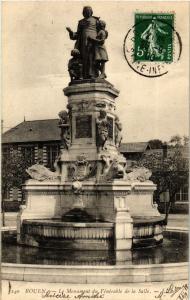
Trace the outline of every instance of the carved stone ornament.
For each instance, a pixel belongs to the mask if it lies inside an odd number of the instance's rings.
[[[51,171],[49,169],[42,165],[38,164],[34,164],[33,166],[29,167],[26,171],[30,176],[33,179],[40,181],[50,180],[54,180],[59,179],[59,175],[58,174]]]
[[[115,108],[114,104],[110,103],[108,104],[108,108],[110,111],[115,110]]]
[[[74,194],[81,194],[82,190],[82,183],[79,181],[74,181],[72,185],[72,189]]]
[[[99,102],[95,104],[95,107],[102,109],[105,109],[106,107],[106,102],[104,101],[99,101]]]
[[[87,161],[85,156],[84,155],[80,155],[79,157],[78,155],[76,162],[72,163],[68,165],[68,178],[71,180],[81,180],[79,181],[86,180],[94,176],[95,174],[96,168],[96,164],[92,162]]]
[[[77,104],[78,106],[78,111],[84,112],[84,111],[88,110],[91,105],[91,103],[89,101],[83,100],[81,102]]]
[[[152,174],[152,172],[148,169],[143,167],[141,168],[135,168],[129,173],[125,175],[125,179],[129,181],[137,181],[144,182],[149,180]]]
[[[101,155],[102,159],[103,165],[101,177],[102,180],[106,180],[107,181],[115,179],[120,179],[124,178],[125,172],[124,166],[120,163],[117,157],[112,157],[105,155]]]

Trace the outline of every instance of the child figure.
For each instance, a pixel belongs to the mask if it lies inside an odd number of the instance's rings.
[[[105,40],[108,36],[108,32],[105,30],[106,24],[103,20],[99,20],[99,29],[95,42],[95,62],[100,73],[99,78],[103,79],[106,78],[105,69],[105,64],[108,60],[108,56],[107,51],[104,44],[105,42]]]
[[[71,81],[72,83],[75,80],[82,80],[82,65],[80,57],[80,53],[78,49],[74,49],[71,51],[71,55],[72,57],[69,61],[68,66],[68,70],[70,75]]]

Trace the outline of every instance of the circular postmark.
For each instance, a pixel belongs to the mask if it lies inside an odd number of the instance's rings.
[[[135,24],[127,33],[124,40],[123,49],[125,58],[130,68],[140,75],[151,78],[159,77],[167,74],[169,70],[171,65],[179,60],[181,56],[182,50],[182,42],[179,33],[175,30],[173,25],[174,21],[174,14],[139,14],[135,14]]]

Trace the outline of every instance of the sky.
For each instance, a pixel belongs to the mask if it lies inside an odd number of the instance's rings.
[[[74,42],[70,40],[65,27],[71,27],[75,32],[78,22],[82,17],[82,8],[86,5],[91,5],[95,15],[106,21],[109,34],[106,43],[109,60],[106,65],[107,80],[113,84],[121,92],[116,100],[117,106],[117,113],[123,125],[123,141],[128,142],[146,141],[157,138],[167,142],[174,134],[188,135],[189,65],[189,36],[188,3],[170,2],[147,2],[143,2],[91,1],[87,2],[57,1],[49,2],[45,1],[21,2],[2,2],[2,99],[2,115],[4,131],[25,120],[49,119],[58,117],[58,112],[66,108],[67,100],[62,91],[69,83],[69,77],[67,69],[67,65]],[[175,27],[181,37],[183,46],[182,55],[180,61],[171,65],[168,74],[158,78],[148,78],[138,75],[128,66],[123,53],[123,43],[126,33],[134,24],[134,12],[171,12],[171,8],[175,15]]]

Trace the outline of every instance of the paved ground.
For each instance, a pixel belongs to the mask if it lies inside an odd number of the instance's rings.
[[[189,215],[185,214],[173,214],[169,215],[168,227],[169,226],[174,227],[189,227]]]
[[[177,227],[188,227],[189,220],[189,216],[184,214],[170,214],[169,217],[168,226]],[[16,226],[16,221],[17,213],[5,213],[5,226]]]

